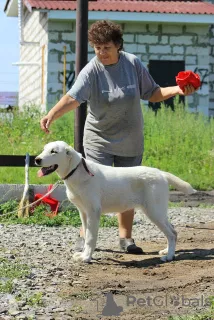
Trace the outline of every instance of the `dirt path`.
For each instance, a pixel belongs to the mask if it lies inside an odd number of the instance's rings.
[[[149,242],[139,243],[143,247],[146,254],[142,256],[137,256],[107,252],[103,252],[103,258],[101,262],[95,260],[92,265],[85,266],[81,271],[84,280],[74,291],[73,288],[69,291],[62,289],[64,297],[70,297],[70,293],[74,299],[76,292],[77,298],[74,302],[77,313],[81,309],[86,312],[83,316],[72,314],[78,319],[95,319],[95,315],[101,318],[108,319],[104,314],[109,315],[109,319],[127,319],[127,320],[146,319],[154,320],[161,319],[166,319],[171,315],[177,315],[197,313],[209,306],[209,298],[214,292],[214,284],[213,280],[214,276],[214,223],[198,225],[191,225],[187,228],[177,228],[179,236],[176,254],[176,260],[170,263],[160,264],[158,250],[162,249],[165,243]],[[114,304],[112,298],[116,303],[120,308],[114,308]],[[82,299],[87,298],[87,294],[90,294],[90,301]],[[108,294],[109,304],[107,305],[107,296]],[[84,282],[85,288],[81,288]]]
[[[0,226],[0,258],[8,260],[8,265],[17,264],[28,264],[31,273],[25,278],[15,280],[12,293],[8,295],[7,293],[0,294],[0,320],[29,320],[73,320],[96,319],[149,320],[168,319],[172,315],[188,315],[203,312],[209,308],[209,297],[214,296],[214,228],[213,209],[189,208],[198,206],[202,203],[208,205],[214,203],[214,192],[200,193],[187,198],[179,193],[173,191],[170,195],[170,201],[182,201],[185,208],[172,210],[176,211],[171,216],[174,220],[178,234],[178,240],[175,261],[168,263],[161,263],[158,251],[164,248],[167,241],[157,233],[152,225],[143,220],[139,225],[134,227],[137,233],[136,242],[144,249],[145,255],[130,255],[117,251],[118,241],[116,228],[100,229],[98,246],[91,264],[78,264],[73,262],[72,257],[73,253],[72,249],[78,234],[78,229],[71,227],[58,227],[48,228],[36,225],[32,226],[15,225],[11,226]],[[3,279],[0,274],[0,281],[8,281]],[[210,319],[214,319],[214,314]]]

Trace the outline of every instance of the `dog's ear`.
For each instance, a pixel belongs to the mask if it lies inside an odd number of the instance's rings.
[[[72,157],[73,151],[74,150],[70,147],[67,147],[66,150],[66,155],[70,157]]]

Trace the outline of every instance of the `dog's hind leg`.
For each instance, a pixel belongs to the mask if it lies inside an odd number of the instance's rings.
[[[85,243],[83,252],[78,252],[74,253],[73,258],[76,261],[90,262],[92,257],[92,255],[95,249],[97,240],[99,225],[101,210],[96,210],[92,212],[87,212],[87,223],[85,237]]]
[[[167,248],[162,251],[161,254],[166,254],[165,256],[161,257],[161,261],[165,262],[173,260],[174,258],[176,244],[177,234],[173,227],[168,220],[167,216],[168,204],[168,186],[162,184],[162,186],[156,186],[153,190],[149,190],[152,197],[146,197],[150,200],[144,203],[144,211],[150,220],[163,232],[167,239],[168,244]]]
[[[173,227],[168,220],[164,212],[164,217],[159,210],[159,212],[156,212],[160,214],[155,214],[153,215],[150,210],[150,212],[147,211],[148,216],[153,223],[163,232],[167,239],[168,246],[167,247],[167,248],[162,251],[159,252],[160,255],[165,254],[165,255],[161,257],[161,261],[165,262],[170,261],[172,261],[174,259],[177,236],[177,232],[176,232]],[[161,208],[157,209],[160,210],[160,209]]]
[[[167,248],[164,249],[159,251],[159,255],[164,256],[162,255],[167,255],[169,250],[168,246]],[[175,242],[177,239],[177,233],[173,226],[172,227],[171,223],[168,222],[170,227],[171,227],[171,230],[174,234],[176,239]]]

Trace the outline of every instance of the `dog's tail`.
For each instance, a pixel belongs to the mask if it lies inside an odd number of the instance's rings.
[[[172,174],[167,172],[163,172],[164,177],[165,177],[170,185],[174,186],[177,190],[182,192],[186,194],[192,194],[198,192],[194,189],[193,189],[191,185],[183,180]]]

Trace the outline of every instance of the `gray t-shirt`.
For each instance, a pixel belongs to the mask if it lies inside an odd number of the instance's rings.
[[[121,51],[118,63],[107,66],[103,65],[96,56],[81,70],[73,86],[67,93],[80,103],[88,100],[88,113],[84,130],[84,137],[83,146],[87,148],[115,155],[133,157],[143,153],[143,117],[141,107],[140,99],[147,100],[151,97],[153,91],[159,87],[154,81],[151,76],[138,58],[134,55]]]

